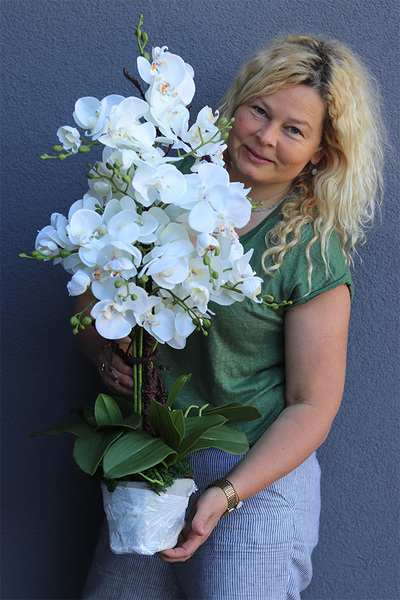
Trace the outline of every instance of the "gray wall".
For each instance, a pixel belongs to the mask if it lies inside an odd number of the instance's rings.
[[[73,103],[81,95],[132,94],[132,87],[122,74],[123,65],[135,73],[136,48],[133,34],[139,11],[145,13],[145,28],[155,46],[167,44],[172,51],[182,55],[195,68],[197,91],[195,110],[207,103],[214,107],[242,61],[271,37],[286,32],[321,33],[342,39],[358,52],[376,75],[383,90],[385,119],[396,150],[399,138],[398,114],[397,27],[399,8],[397,0],[172,0],[1,0],[3,23],[2,174],[3,244],[2,339],[3,349],[2,556],[2,599],[78,599],[95,541],[101,513],[99,490],[77,470],[71,458],[72,439],[68,436],[29,438],[27,432],[40,429],[67,415],[68,407],[92,402],[98,386],[97,375],[77,351],[68,320],[72,305],[64,287],[68,277],[60,268],[17,259],[17,253],[32,250],[36,230],[47,224],[52,211],[66,212],[70,204],[85,192],[85,160],[49,161],[43,164],[37,157],[57,142],[55,133],[59,125],[72,124]],[[394,600],[400,597],[398,561],[399,547],[398,499],[394,490],[399,481],[397,431],[399,414],[398,349],[398,194],[394,150],[389,153],[386,164],[386,195],[381,218],[360,251],[354,274],[356,290],[351,322],[347,384],[343,404],[329,438],[319,452],[323,473],[323,504],[320,544],[315,552],[315,576],[303,600]]]

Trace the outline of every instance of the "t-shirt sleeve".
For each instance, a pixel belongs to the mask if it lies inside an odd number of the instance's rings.
[[[306,254],[307,245],[313,234],[311,225],[307,232],[303,234],[302,239],[294,248],[290,250],[284,260],[285,266],[284,289],[284,299],[292,302],[288,309],[305,303],[313,299],[322,293],[347,283],[352,300],[354,292],[354,287],[342,250],[339,238],[335,231],[330,235],[325,254],[326,264],[322,256],[321,245],[319,238],[311,245],[310,256],[312,263],[311,280],[309,272],[309,264]]]

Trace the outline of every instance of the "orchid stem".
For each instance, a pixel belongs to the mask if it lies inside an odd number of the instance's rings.
[[[143,367],[143,363],[139,361],[138,368],[138,398],[140,407],[138,412],[142,413],[142,385]],[[138,357],[141,359],[143,356],[143,328],[139,326],[138,339]]]
[[[137,384],[138,376],[138,366],[134,361],[132,366],[133,370],[133,397],[134,411],[140,412],[140,404],[141,404],[138,400],[138,382]],[[136,330],[134,336],[132,340],[132,354],[135,358],[137,354],[137,345]]]

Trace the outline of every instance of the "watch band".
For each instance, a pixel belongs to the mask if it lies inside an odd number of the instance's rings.
[[[206,489],[213,487],[218,487],[224,492],[226,496],[228,501],[228,505],[227,509],[222,516],[224,516],[234,510],[239,506],[240,502],[239,497],[235,489],[229,480],[225,478],[221,478],[216,480],[209,485],[208,485]]]

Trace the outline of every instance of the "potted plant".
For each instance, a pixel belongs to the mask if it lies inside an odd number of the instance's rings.
[[[252,252],[245,253],[234,230],[247,224],[251,214],[251,204],[242,183],[231,183],[222,158],[231,123],[204,107],[190,127],[188,106],[194,95],[193,69],[165,47],[152,49],[152,59],[144,50],[149,36],[141,30],[142,14],[136,34],[140,52],[137,62],[138,71],[147,86],[147,92],[124,68],[124,74],[140,92],[141,98],[110,95],[101,100],[90,97],[81,98],[75,103],[74,121],[85,133],[72,126],[60,127],[57,133],[60,143],[54,146],[52,155],[45,154],[40,158],[64,160],[74,154],[87,155],[94,147],[103,146],[102,159],[88,165],[89,192],[71,205],[67,216],[53,212],[50,224],[39,231],[33,252],[19,255],[41,261],[52,260],[73,275],[67,286],[70,295],[79,295],[90,289],[92,299],[86,309],[70,318],[74,334],[87,326],[94,326],[109,343],[109,352],[121,352],[113,340],[129,336],[132,344],[124,358],[132,364],[134,383],[133,401],[100,393],[93,407],[75,408],[75,417],[43,431],[50,434],[69,432],[76,435],[74,458],[82,470],[102,483],[105,505],[116,552],[133,551],[151,553],[174,545],[183,523],[183,516],[188,497],[195,488],[186,459],[188,453],[213,446],[239,455],[248,449],[245,435],[230,425],[261,417],[257,409],[234,403],[218,409],[211,406],[192,406],[185,412],[173,408],[173,401],[190,376],[180,376],[168,394],[164,390],[157,361],[158,344],[166,343],[177,349],[184,348],[187,337],[196,330],[207,335],[212,320],[211,301],[225,305],[242,300],[261,302],[273,308],[278,306],[270,295],[261,297],[261,279],[255,275],[249,263]],[[132,480],[139,480],[139,495],[152,497],[160,505],[180,492],[185,498],[174,527],[161,526],[168,534],[157,533],[154,540],[143,540],[152,528],[146,513],[137,543],[132,541],[131,519],[120,519],[121,494],[132,486]],[[121,532],[128,530],[128,542],[121,541]],[[183,476],[184,483],[167,487]],[[114,519],[121,520],[117,532]]]

